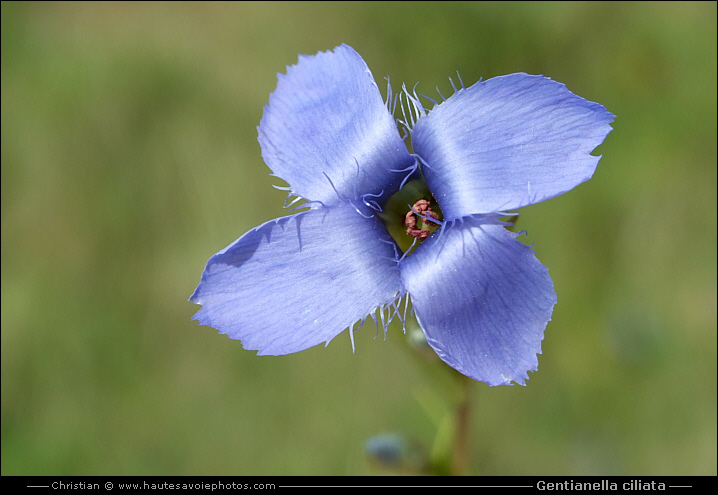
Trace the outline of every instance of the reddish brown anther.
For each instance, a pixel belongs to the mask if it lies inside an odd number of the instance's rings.
[[[428,218],[423,218],[419,215],[419,220],[424,226],[428,227],[428,223],[434,223],[438,225],[440,222],[433,222],[429,219],[439,220],[439,215],[432,211],[431,212],[430,201],[423,199],[416,201],[412,208],[405,216],[406,234],[422,241],[430,235],[430,228],[416,229],[417,219],[415,213]]]

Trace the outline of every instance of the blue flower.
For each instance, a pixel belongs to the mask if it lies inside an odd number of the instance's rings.
[[[261,224],[209,259],[200,282],[190,300],[203,306],[193,318],[243,342],[244,347],[266,356],[293,353],[329,341],[348,327],[353,346],[353,331],[369,317],[385,328],[396,315],[404,321],[408,298],[428,343],[445,362],[468,377],[494,385],[526,382],[528,371],[536,370],[545,328],[557,299],[547,270],[500,219],[506,212],[562,194],[591,177],[600,157],[589,154],[610,133],[613,116],[603,106],[582,99],[548,78],[520,73],[498,77],[457,89],[452,96],[425,110],[415,93],[404,90],[401,102],[414,153],[409,152],[392,113],[397,101],[389,93],[385,104],[366,62],[349,46],[344,45],[313,56],[303,56],[279,78],[258,128],[262,156],[275,175],[290,185],[287,190],[310,209]],[[443,215],[439,228],[407,255],[402,255],[378,213],[408,178],[422,174]],[[406,209],[419,218],[427,213]]]

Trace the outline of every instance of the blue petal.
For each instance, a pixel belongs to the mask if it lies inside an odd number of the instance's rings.
[[[356,321],[363,320],[378,307],[394,301],[401,288],[395,253],[389,236],[380,221],[362,216],[348,202],[329,208],[319,207],[299,214],[270,221],[247,233],[229,246],[210,258],[198,286],[190,300],[204,307],[193,317],[202,324],[211,326],[234,339],[241,339],[245,349],[258,350],[259,354],[280,355],[299,351],[330,340]]]
[[[514,238],[518,235],[505,230],[494,217],[479,215],[446,225],[443,232],[437,231],[400,264],[405,289],[409,292],[415,313],[429,344],[446,363],[465,375],[493,386],[515,382],[523,384],[528,377],[527,372],[537,369],[544,329],[551,316],[556,297],[547,269],[536,259],[531,249]]]
[[[277,88],[271,95],[258,129],[263,158],[274,174],[289,183],[293,195],[328,205],[339,203],[341,198],[354,199],[366,194],[379,195],[385,198],[397,191],[404,175],[389,170],[407,168],[414,162],[400,136],[395,122],[384,103],[371,73],[363,59],[349,46],[341,45],[332,52],[321,52],[314,56],[300,56],[297,65],[288,67],[286,76],[279,73]]]
[[[589,155],[610,131],[614,116],[602,106],[574,95],[564,85],[543,77],[519,73],[491,79],[460,90],[417,121],[412,131],[412,143],[414,150],[428,166],[424,168],[427,183],[441,207],[445,219],[452,220],[467,215],[511,210],[560,195],[591,177],[600,157]]]

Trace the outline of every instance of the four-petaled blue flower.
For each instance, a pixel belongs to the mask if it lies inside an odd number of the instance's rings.
[[[391,93],[384,102],[367,64],[350,46],[342,45],[331,51],[303,57],[279,77],[258,129],[262,156],[275,175],[288,183],[291,195],[306,200],[307,211],[269,221],[252,230],[209,259],[200,282],[190,300],[203,306],[193,318],[243,342],[243,347],[267,355],[289,354],[329,341],[338,334],[370,316],[385,329],[394,316],[402,318],[401,300],[408,295],[418,322],[430,346],[448,364],[465,375],[491,385],[525,383],[529,371],[536,370],[545,328],[557,299],[547,270],[499,219],[512,210],[560,195],[591,177],[600,157],[589,154],[609,134],[614,116],[602,106],[579,97],[549,78],[519,73],[498,77],[457,89],[454,94],[426,111],[415,94],[404,90],[402,100],[410,109],[404,123],[409,129],[413,153],[409,152],[394,119]],[[377,214],[386,200],[400,189],[409,174],[422,175],[444,215],[441,227],[404,257]]]

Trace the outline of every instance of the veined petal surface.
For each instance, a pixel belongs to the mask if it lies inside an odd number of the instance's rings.
[[[364,60],[350,46],[342,45],[330,51],[311,56],[300,55],[298,64],[288,67],[286,75],[278,74],[278,85],[271,95],[258,129],[263,158],[274,174],[288,183],[293,194],[312,201],[319,201],[326,205],[336,204],[343,199],[354,199],[366,194],[379,195],[384,199],[397,191],[404,175],[390,171],[407,168],[414,162],[400,136],[394,119],[387,109],[372,75]]]
[[[615,117],[602,106],[584,99],[570,92],[565,86],[545,77],[519,73],[490,79],[458,91],[417,121],[412,130],[412,148],[427,165],[424,170],[427,183],[441,207],[446,220],[451,220],[472,214],[506,211],[542,201],[566,192],[592,176],[600,157],[590,155],[591,151],[600,144],[611,130],[610,124]]]
[[[545,327],[551,316],[556,297],[548,271],[535,257],[531,249],[516,239],[517,235],[503,228],[493,216],[476,215],[444,226],[445,232],[437,231],[400,263],[403,285],[410,295],[417,319],[430,345],[445,362],[465,375],[493,386],[516,382],[523,385],[528,377],[527,372],[536,370]]]
[[[234,339],[240,339],[245,349],[258,350],[260,354],[279,355],[300,351],[328,341],[359,320],[363,320],[379,306],[394,301],[401,289],[400,277],[390,237],[379,220],[362,216],[347,202],[330,208],[322,207],[270,221],[247,233],[232,244],[210,258],[198,286],[190,300],[204,307],[193,317],[201,324],[211,326]]]

